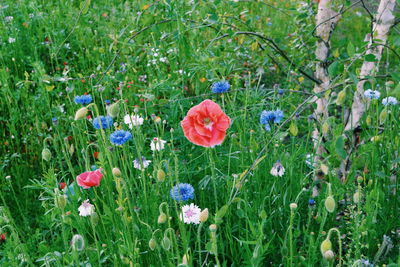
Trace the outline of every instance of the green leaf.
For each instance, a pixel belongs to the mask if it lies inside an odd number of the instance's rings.
[[[336,153],[343,159],[345,159],[347,155],[347,154],[344,148],[344,140],[343,136],[340,136],[336,141],[335,147],[336,149]]]
[[[228,210],[229,209],[229,205],[225,205],[219,209],[216,213],[215,218],[215,223],[217,223],[217,224],[222,222],[222,218],[224,217]]]
[[[366,56],[365,54],[365,61],[370,62],[377,62],[377,57],[376,59],[375,55],[371,54],[367,54]]]

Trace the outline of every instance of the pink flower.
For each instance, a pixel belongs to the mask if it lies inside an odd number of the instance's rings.
[[[103,176],[100,169],[96,169],[98,170],[85,172],[77,176],[77,184],[85,189],[87,189],[94,186],[99,186],[100,184],[100,182]]]
[[[231,121],[229,117],[225,114],[217,103],[207,99],[202,102],[198,105],[193,107],[188,111],[187,116],[180,122],[185,136],[189,141],[197,145],[205,147],[213,147],[222,143],[226,135],[226,130],[230,127]]]

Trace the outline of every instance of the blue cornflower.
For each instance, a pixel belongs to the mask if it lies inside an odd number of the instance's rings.
[[[385,106],[390,105],[397,105],[398,103],[397,99],[394,97],[391,96],[387,97],[382,100],[382,104]]]
[[[170,191],[170,196],[175,200],[179,202],[181,201],[185,201],[190,199],[194,199],[194,189],[190,184],[184,183],[180,183],[172,188]]]
[[[110,135],[110,140],[112,144],[117,145],[122,145],[126,142],[130,140],[132,138],[132,134],[130,132],[122,130],[118,130],[116,131]]]
[[[85,105],[91,103],[92,101],[92,96],[90,95],[82,95],[80,96],[75,96],[74,101],[77,104]]]
[[[53,125],[58,125],[58,119],[55,117],[53,117],[52,120]]]
[[[224,93],[230,90],[230,86],[229,82],[225,81],[220,81],[215,83],[214,83],[211,88],[212,92],[215,93]]]
[[[96,165],[92,165],[91,168],[92,171],[94,171],[98,169]]]
[[[315,200],[314,199],[310,199],[309,198],[308,203],[310,206],[314,206],[315,204]]]
[[[368,89],[368,91],[367,89],[364,93],[364,96],[370,99],[379,99],[381,94],[379,91]]]
[[[274,111],[268,111],[264,110],[261,114],[260,119],[260,123],[264,125],[266,130],[269,131],[272,129],[270,128],[272,123],[280,123],[284,116],[283,111],[282,111],[278,109]]]
[[[108,105],[110,105],[111,101],[109,100],[105,100],[105,104]]]
[[[113,119],[109,116],[100,116],[100,122],[98,117],[94,118],[93,123],[93,127],[97,129],[106,129],[112,126],[113,122]],[[101,121],[101,126],[100,124]]]

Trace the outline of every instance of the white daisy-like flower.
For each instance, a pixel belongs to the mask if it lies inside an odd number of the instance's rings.
[[[142,156],[141,160],[138,158],[133,161],[134,167],[135,168],[139,170],[143,170],[147,168],[150,165],[151,161],[149,160],[147,160],[143,157]]]
[[[144,120],[143,118],[138,115],[130,115],[128,114],[124,116],[124,123],[128,125],[131,130],[133,127],[134,126],[141,126],[143,124]]]
[[[151,142],[150,146],[152,151],[157,151],[155,150],[159,151],[164,149],[165,147],[165,143],[167,143],[166,141],[159,138],[155,137]]]
[[[12,44],[10,43],[15,43],[16,39],[12,37],[9,37],[8,39],[8,43],[9,43]]]
[[[94,205],[90,204],[89,201],[90,200],[85,200],[78,209],[79,213],[79,215],[84,217],[92,215],[94,212]]]
[[[398,103],[397,99],[394,97],[391,96],[387,97],[382,100],[382,104],[385,106],[390,105],[397,105]]]
[[[281,161],[277,161],[272,168],[270,172],[272,174],[270,175],[282,177],[283,176],[285,172],[285,168],[283,166],[280,162]]]
[[[196,205],[192,203],[188,205],[184,205],[182,208],[182,211],[180,215],[180,219],[183,220],[184,223],[188,224],[192,223],[194,224],[198,224],[200,223],[200,219],[201,209]]]

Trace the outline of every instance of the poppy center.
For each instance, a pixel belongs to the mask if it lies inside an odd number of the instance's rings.
[[[212,128],[213,123],[211,119],[207,117],[208,118],[206,118],[203,120],[204,124],[205,127],[211,130]]]

